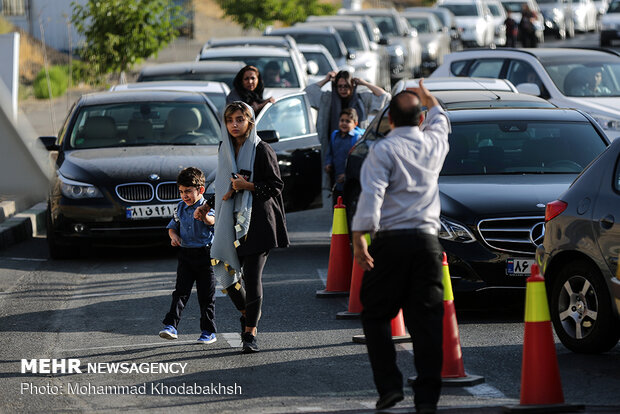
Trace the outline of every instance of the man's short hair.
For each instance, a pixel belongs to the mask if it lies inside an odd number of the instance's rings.
[[[395,95],[390,102],[389,111],[392,122],[396,127],[403,126],[419,126],[419,119],[422,112],[421,102],[417,94],[412,91],[404,90]],[[418,104],[413,104],[415,98]]]
[[[187,187],[194,187],[198,189],[205,186],[205,177],[202,171],[195,167],[189,167],[182,170],[179,174],[177,178],[177,185]]]
[[[357,125],[358,121],[358,116],[357,111],[353,108],[345,108],[341,110],[340,116],[345,115],[349,116]]]

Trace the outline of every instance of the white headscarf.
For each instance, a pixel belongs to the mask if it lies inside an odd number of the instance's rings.
[[[225,118],[222,127],[222,142],[219,150],[217,171],[214,184],[215,188],[215,223],[214,238],[211,249],[211,256],[215,275],[219,283],[226,289],[237,283],[241,277],[241,268],[236,250],[242,239],[246,236],[249,229],[251,215],[253,194],[248,190],[239,191],[226,201],[222,200],[223,196],[231,189],[231,181],[232,173],[237,173],[241,170],[251,171],[249,181],[253,182],[254,174],[253,170],[257,144],[261,141],[256,132],[256,125],[252,126],[248,137],[240,149],[236,159],[231,135],[228,134]],[[252,120],[255,120],[254,111],[250,106],[239,101],[230,105],[242,104],[252,113]]]

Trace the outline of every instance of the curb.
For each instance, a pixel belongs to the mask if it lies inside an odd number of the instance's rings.
[[[42,202],[38,203],[26,210],[16,214],[16,211],[25,206],[25,200],[17,200],[5,201],[0,204],[0,240],[0,249],[3,249],[36,236],[44,235],[46,225],[45,221],[46,203]]]

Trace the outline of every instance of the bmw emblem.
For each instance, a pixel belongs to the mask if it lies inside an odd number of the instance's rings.
[[[541,244],[543,241],[545,233],[545,224],[544,222],[540,222],[536,224],[530,229],[530,239],[533,244],[537,246]]]
[[[160,176],[154,173],[149,176],[149,180],[156,181],[160,179]]]

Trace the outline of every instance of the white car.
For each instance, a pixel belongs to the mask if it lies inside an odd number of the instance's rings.
[[[620,0],[613,0],[606,12],[601,18],[600,46],[611,46],[612,41],[615,40],[620,39]]]
[[[418,37],[423,48],[423,52],[422,56],[423,74],[427,75],[443,62],[443,57],[450,52],[450,44],[451,40],[449,31],[444,29],[441,22],[437,16],[431,12],[417,11],[403,12],[402,15],[412,27],[416,29],[418,33]]]
[[[597,7],[592,0],[574,0],[573,5],[573,18],[576,30],[583,32],[595,31],[597,28],[598,11]]]
[[[494,47],[494,37],[495,33],[493,17],[485,2],[481,0],[438,0],[437,6],[448,9],[455,15],[456,22],[458,27],[461,32],[461,38],[464,44],[470,47]]]
[[[220,115],[223,114],[226,103],[226,97],[229,93],[230,89],[226,83],[222,82],[194,81],[192,80],[176,80],[172,81],[163,81],[141,82],[115,85],[110,88],[110,91],[129,90],[170,90],[183,91],[198,92],[206,95],[217,110]]]
[[[482,90],[500,92],[507,92],[518,93],[517,89],[510,81],[503,79],[480,78],[466,77],[431,77],[424,79],[424,86],[430,91],[465,91]],[[393,96],[407,88],[417,87],[420,79],[407,79],[397,82],[392,88],[391,93]]]
[[[339,69],[335,61],[327,49],[323,45],[317,44],[299,44],[298,47],[308,63],[314,62],[318,67],[317,73],[308,77],[308,83],[311,84],[316,83],[324,79],[327,74],[331,71],[339,72]],[[322,89],[331,90],[331,83],[327,82]],[[353,68],[349,71],[353,74]]]
[[[520,92],[533,94],[546,99],[560,108],[576,108],[592,116],[601,126],[607,135],[612,140],[620,136],[620,80],[617,75],[620,71],[620,53],[610,50],[599,50],[556,48],[473,50],[450,53],[445,58],[444,63],[431,74],[430,78],[451,76],[484,77],[507,79],[513,83]]]

